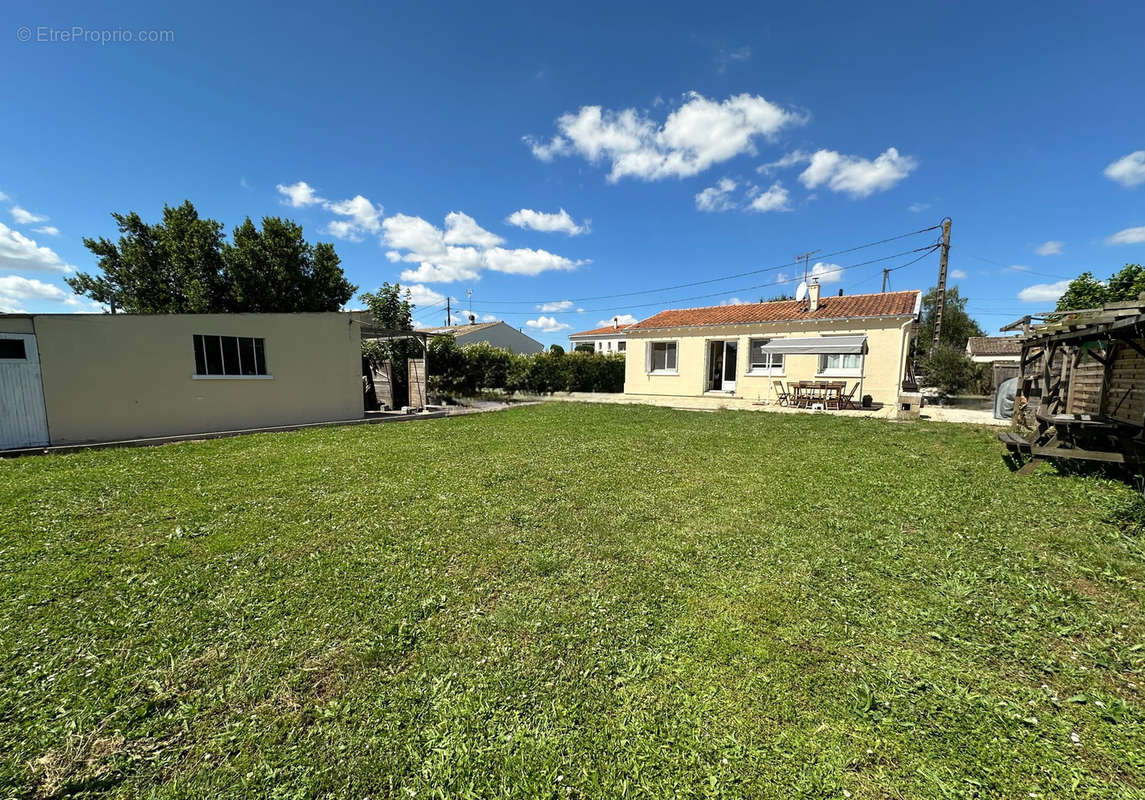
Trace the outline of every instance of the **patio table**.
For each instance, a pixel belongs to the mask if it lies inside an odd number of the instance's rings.
[[[802,408],[808,408],[816,404],[822,404],[824,408],[840,409],[842,404],[842,397],[846,384],[841,381],[799,381],[789,383],[789,390],[796,406]]]

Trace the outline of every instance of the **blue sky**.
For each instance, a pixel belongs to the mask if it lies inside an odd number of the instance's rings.
[[[136,210],[149,220],[185,198],[232,229],[246,216],[287,215],[303,225],[309,238],[335,241],[349,278],[365,290],[394,279],[415,286],[422,323],[445,321],[435,303],[449,294],[484,316],[503,318],[549,344],[615,315],[648,316],[664,308],[753,299],[795,289],[788,261],[803,251],[835,252],[953,219],[952,276],[987,329],[1053,305],[1054,284],[1087,268],[1104,277],[1124,263],[1145,261],[1145,6],[1139,3],[907,3],[866,9],[835,4],[578,4],[561,6],[465,4],[122,3],[115,9],[49,1],[6,16],[0,47],[7,98],[0,138],[0,308],[41,312],[90,310],[67,295],[63,271],[95,267],[80,238],[116,234],[109,212]],[[833,268],[903,252],[934,240],[933,232],[824,260],[827,291],[878,291],[882,269],[910,261],[909,254],[839,272]],[[935,283],[937,255],[892,273],[891,288],[925,288]],[[766,268],[778,269],[682,289],[649,291]],[[124,41],[124,32],[155,31],[159,41]]]

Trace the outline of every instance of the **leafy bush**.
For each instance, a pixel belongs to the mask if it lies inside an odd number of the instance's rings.
[[[483,390],[502,390],[512,393],[547,394],[560,391],[599,392],[623,392],[625,360],[623,356],[578,352],[567,354],[562,347],[531,355],[518,355],[485,343],[480,343],[458,347],[452,336],[438,336],[431,341],[429,359],[429,386],[433,391],[456,396],[471,396]]]
[[[959,348],[943,343],[932,349],[923,360],[921,365],[928,385],[938,388],[943,395],[952,395],[970,392],[975,393],[982,392],[989,382],[982,365],[976,364]]]

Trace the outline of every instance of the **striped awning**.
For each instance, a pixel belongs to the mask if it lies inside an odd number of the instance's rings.
[[[844,336],[832,336],[797,338],[785,338],[773,339],[759,349],[763,352],[777,354],[861,354],[867,352],[867,335],[846,335]]]

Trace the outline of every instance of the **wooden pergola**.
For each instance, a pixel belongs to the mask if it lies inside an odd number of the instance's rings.
[[[1003,329],[1024,328],[1014,421],[1027,435],[1009,432],[998,434],[1022,474],[1031,471],[1042,459],[1063,458],[1137,465],[1145,463],[1145,295],[1136,302],[1106,304],[1103,308],[1047,315],[1043,323],[1034,325],[1028,316]]]

